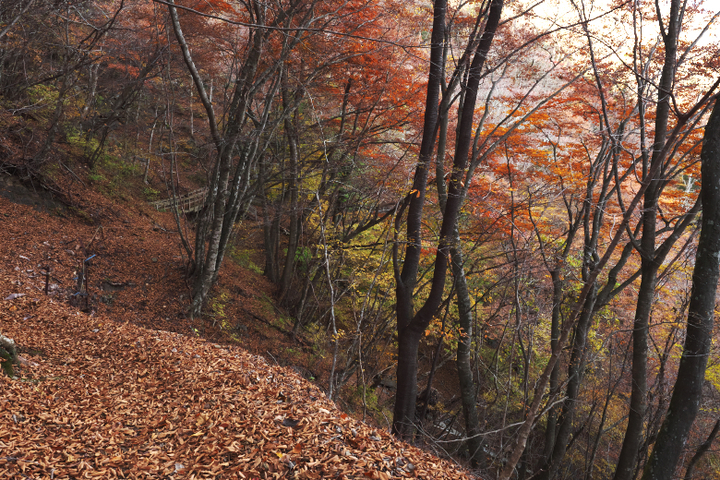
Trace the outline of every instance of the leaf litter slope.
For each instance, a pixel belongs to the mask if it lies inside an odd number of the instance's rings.
[[[0,255],[4,264],[0,278],[0,332],[16,340],[24,356],[36,365],[19,368],[17,379],[0,378],[0,478],[399,478],[458,479],[469,478],[453,465],[393,439],[387,433],[372,428],[339,412],[320,390],[291,371],[273,365],[237,347],[218,345],[197,337],[116,321],[103,314],[87,315],[69,307],[65,296],[45,296],[41,289],[43,277],[37,274],[42,248],[54,248],[48,240],[46,229],[58,228],[59,220],[0,198]],[[68,261],[57,261],[57,271],[69,268]],[[36,262],[23,252],[36,253]],[[4,301],[14,293],[25,293]]]

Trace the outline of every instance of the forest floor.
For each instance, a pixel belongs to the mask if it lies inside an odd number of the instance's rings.
[[[237,249],[231,253],[204,319],[192,321],[185,315],[189,292],[177,227],[172,216],[122,194],[108,195],[72,179],[62,187],[74,206],[70,209],[22,186],[11,177],[0,175],[0,333],[14,339],[28,364],[15,369],[17,378],[0,377],[0,478],[449,478],[469,478],[458,466],[394,439],[380,428],[367,425],[338,410],[318,386],[307,379],[327,371],[329,359],[308,340],[294,339],[288,334],[292,326],[268,297],[272,289],[255,264],[257,251]],[[86,259],[88,297],[77,296],[76,274]],[[261,244],[261,236],[251,228],[243,232],[246,245]]]

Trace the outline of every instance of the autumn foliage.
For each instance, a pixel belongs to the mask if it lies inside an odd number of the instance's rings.
[[[701,219],[701,156],[707,119],[718,92],[717,15],[706,2],[608,2],[602,7],[573,2],[409,2],[371,1],[88,0],[69,2],[25,0],[0,4],[0,171],[15,179],[1,188],[11,200],[22,201],[19,188],[35,189],[54,199],[43,210],[85,230],[71,239],[34,240],[64,284],[47,297],[40,291],[41,261],[20,265],[21,232],[14,230],[5,248],[4,295],[27,293],[5,301],[0,334],[13,338],[37,365],[2,383],[18,400],[1,402],[0,472],[78,476],[167,475],[271,478],[285,471],[313,478],[336,475],[440,477],[436,467],[422,467],[416,449],[394,454],[392,468],[382,463],[387,429],[411,443],[458,460],[483,478],[639,478],[666,419],[684,347]],[[720,366],[713,346],[698,398],[699,410],[672,476],[717,477],[713,427],[720,385]],[[315,386],[240,351],[243,346],[302,369]],[[195,194],[202,209],[158,211],[148,203]],[[114,262],[124,262],[146,275],[131,280],[144,291],[134,299],[127,284],[115,280]],[[90,270],[87,298],[75,276],[81,253],[98,256]],[[2,200],[8,223],[34,214]],[[362,426],[333,411],[331,400],[373,426]],[[144,246],[123,247],[122,236],[158,238]]]

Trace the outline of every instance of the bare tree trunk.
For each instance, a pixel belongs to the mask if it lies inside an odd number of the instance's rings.
[[[264,271],[264,275],[273,283],[277,283],[279,277],[277,261],[279,226],[279,216],[275,209],[271,206],[267,192],[263,189],[261,195],[263,218],[263,231],[265,260]],[[264,183],[267,179],[267,170],[265,161],[261,159],[260,166],[260,177],[259,182]]]
[[[560,333],[560,319],[563,291],[563,285],[559,266],[550,272],[553,288],[553,304],[551,322],[551,351],[558,348],[558,341]],[[556,440],[556,433],[558,412],[558,408],[554,406],[548,411],[545,434],[543,458],[549,459],[552,453]],[[556,364],[550,375],[549,384],[549,389],[551,397],[557,394],[559,389],[559,368]]]
[[[251,32],[250,46],[244,67],[236,84],[230,114],[222,135],[219,131],[213,108],[206,93],[204,85],[195,66],[181,28],[176,10],[171,1],[169,7],[174,32],[182,51],[185,62],[189,69],[208,117],[211,133],[217,149],[217,162],[208,191],[207,208],[201,212],[196,232],[195,264],[193,270],[194,282],[190,312],[192,316],[198,316],[209,291],[216,279],[230,232],[240,206],[230,203],[231,197],[237,198],[239,191],[244,189],[236,181],[248,181],[247,177],[240,178],[246,169],[248,160],[247,151],[241,152],[240,163],[236,168],[234,182],[231,179],[235,150],[241,128],[245,121],[250,87],[259,66],[259,61],[265,40],[262,34]]]
[[[81,110],[81,120],[85,120],[86,117],[91,107],[94,103],[96,94],[98,78],[98,72],[100,67],[99,63],[88,65],[88,91],[85,102]],[[137,121],[137,115],[136,118]]]
[[[417,312],[413,314],[413,299],[419,262],[421,245],[420,238],[422,214],[428,172],[437,133],[439,91],[444,69],[444,21],[446,9],[446,0],[435,0],[431,53],[431,64],[423,138],[413,186],[418,196],[411,195],[407,229],[408,244],[401,274],[399,268],[397,254],[394,254],[397,303],[398,341],[399,346],[397,375],[398,383],[393,421],[393,432],[400,437],[409,437],[413,429],[417,388],[417,354],[420,339],[442,302],[450,251],[460,209],[464,200],[464,188],[463,181],[472,142],[474,113],[481,73],[501,17],[504,0],[494,0],[490,3],[485,29],[477,45],[471,48],[472,60],[465,89],[465,97],[458,125],[453,165],[442,222],[430,291],[426,301]]]
[[[657,257],[655,245],[656,241],[656,223],[658,199],[661,183],[647,173],[657,165],[666,160],[665,150],[671,104],[671,95],[676,68],[677,43],[681,25],[681,0],[672,0],[663,37],[665,48],[664,64],[658,88],[658,104],[656,114],[654,139],[651,158],[643,161],[643,182],[652,182],[645,195],[643,210],[643,228],[640,253],[642,257],[641,271],[642,279],[638,299],[633,331],[633,347],[632,388],[628,424],[616,470],[614,480],[630,480],[635,472],[636,460],[642,437],[647,393],[647,349],[648,327],[658,268],[661,261]],[[645,99],[639,96],[639,102],[644,103]],[[644,89],[639,84],[640,96]],[[639,113],[645,112],[642,105]]]
[[[398,387],[395,400],[393,424],[393,433],[402,437],[408,437],[413,430],[417,392],[417,359],[418,345],[424,329],[422,325],[414,321],[414,304],[413,299],[417,278],[421,249],[420,236],[428,173],[435,141],[441,85],[444,73],[443,53],[446,7],[446,0],[435,0],[433,27],[431,40],[430,68],[426,98],[423,134],[418,162],[413,181],[413,193],[410,197],[407,225],[407,245],[401,273],[399,263],[397,242],[393,253],[396,287],[396,304],[398,339],[398,362],[397,373]]]
[[[299,171],[299,157],[298,138],[296,125],[293,125],[293,119],[288,116],[284,123],[289,152],[289,197],[290,203],[289,228],[289,235],[287,248],[287,252],[280,282],[280,293],[279,297],[281,302],[284,300],[290,289],[295,270],[295,259],[298,247],[299,236],[299,232],[301,224],[301,213],[299,207],[298,195]],[[286,87],[283,87],[283,100],[284,108],[289,108],[290,101]]]
[[[287,33],[297,28],[301,31],[319,18],[314,16],[313,3],[296,1],[286,5],[286,10],[274,12],[275,18],[268,18],[269,11],[266,6],[253,1],[243,3],[252,23],[262,27],[247,29],[245,55],[244,59],[239,65],[231,100],[224,121],[216,120],[213,107],[202,80],[195,66],[183,34],[173,1],[169,0],[168,5],[176,38],[181,48],[186,65],[192,76],[201,102],[207,112],[209,125],[216,150],[216,160],[209,184],[206,207],[199,215],[196,230],[195,258],[191,270],[193,289],[190,316],[199,316],[209,291],[217,279],[234,224],[246,202],[252,168],[267,147],[264,139],[284,118],[287,112],[283,111],[270,122],[269,115],[274,108],[283,68],[294,47],[303,39],[303,35]],[[275,57],[268,56],[271,35],[279,35],[279,45],[272,45],[279,49]],[[255,107],[252,128],[246,128],[251,103]],[[290,107],[290,112],[297,107],[297,98]],[[278,28],[288,30],[278,34]],[[268,22],[272,28],[263,28]]]
[[[667,480],[673,478],[677,462],[699,409],[706,366],[712,341],[715,301],[719,276],[720,258],[720,102],[717,101],[705,130],[701,159],[702,185],[700,194],[703,207],[701,230],[693,276],[693,283],[688,313],[686,339],[668,412],[643,475],[643,480]]]
[[[632,478],[635,470],[635,461],[640,448],[643,432],[646,407],[647,385],[647,365],[648,325],[654,296],[657,267],[654,263],[654,259],[649,260],[643,257],[642,264],[642,280],[638,295],[637,305],[632,336],[632,390],[626,432],[614,480],[628,480]],[[645,211],[645,215],[652,216],[652,235],[648,229],[648,235],[643,232],[643,239],[652,236],[652,251],[654,251],[654,234],[655,210],[653,209],[651,214]],[[643,225],[648,227],[648,222]]]
[[[473,335],[473,324],[472,303],[468,289],[464,268],[464,260],[460,246],[460,239],[456,228],[454,246],[451,251],[453,275],[455,279],[455,288],[457,297],[458,317],[458,322],[460,333],[457,350],[457,365],[460,388],[460,393],[464,416],[468,450],[472,466],[476,467],[483,464],[482,447],[482,440],[479,422],[479,417],[476,404],[477,388],[473,373],[471,358]]]
[[[558,423],[559,423],[553,449],[542,470],[535,478],[543,480],[553,478],[558,470],[562,459],[565,455],[574,424],[573,421],[578,397],[585,367],[585,360],[587,349],[587,340],[596,298],[596,290],[594,287],[586,297],[584,307],[575,328],[572,351],[568,369],[568,384],[566,390],[566,398],[563,404]]]
[[[471,354],[474,335],[473,328],[473,303],[469,292],[465,270],[465,263],[459,231],[456,224],[451,250],[451,265],[454,281],[454,286],[458,311],[458,324],[460,335],[458,342],[456,362],[467,440],[468,455],[472,466],[477,467],[484,464],[484,458],[482,450],[482,442],[477,405],[477,387],[473,370]],[[448,111],[441,112],[436,160],[436,182],[441,214],[445,211],[447,200],[447,188],[444,165],[447,142],[448,120]],[[446,61],[447,47],[444,52],[444,61]],[[443,94],[447,94],[446,87]]]

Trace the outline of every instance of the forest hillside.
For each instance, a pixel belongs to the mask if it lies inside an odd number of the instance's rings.
[[[25,428],[46,439],[50,410],[57,434],[97,427],[111,457],[139,455],[163,469],[238,468],[241,448],[232,435],[243,435],[229,406],[262,391],[273,406],[260,408],[283,438],[264,438],[274,453],[252,466],[258,477],[288,476],[305,468],[324,477],[335,456],[309,447],[324,444],[363,475],[422,475],[441,463],[421,463],[409,447],[396,456],[386,435],[445,458],[481,478],[504,480],[654,480],[719,478],[720,349],[715,319],[720,249],[720,12],[712,0],[472,0],[467,2],[373,0],[0,0],[0,172],[4,259],[0,353],[8,387],[29,405],[19,418],[12,400],[2,403],[10,431]],[[123,416],[156,409],[167,413],[114,421],[68,405],[33,414],[33,397],[43,405],[72,393],[92,407],[103,394]],[[61,456],[58,444],[48,444],[47,461],[90,463],[89,452]],[[342,429],[329,436],[323,415],[340,415]],[[19,451],[4,458],[9,469],[28,468]],[[387,449],[392,466],[374,454]],[[235,368],[272,372],[248,376]]]
[[[218,344],[176,319],[184,306],[173,293],[183,291],[181,267],[166,247],[169,234],[158,227],[169,215],[157,215],[145,205],[108,203],[88,191],[103,228],[88,225],[78,218],[45,211],[44,198],[4,178],[0,201],[0,256],[2,260],[0,325],[4,336],[14,339],[22,360],[13,377],[1,375],[0,426],[0,478],[315,478],[396,478],[457,479],[469,477],[455,465],[392,438],[385,429],[371,427],[341,412],[322,390],[291,369],[276,365],[272,354],[254,355],[243,349],[254,342],[223,339]],[[76,267],[84,260],[82,248],[96,257],[87,264],[90,310],[70,305],[75,288]],[[49,292],[44,291],[49,270]]]

